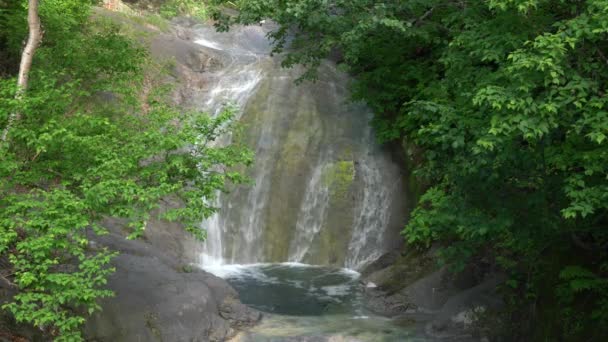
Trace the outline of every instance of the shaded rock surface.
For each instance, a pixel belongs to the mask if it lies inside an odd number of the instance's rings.
[[[122,253],[112,262],[117,271],[110,277],[108,287],[115,292],[117,296],[101,301],[103,311],[94,315],[88,320],[85,331],[87,338],[94,341],[223,341],[237,333],[237,329],[251,326],[261,319],[260,313],[240,303],[237,293],[223,280],[203,271],[189,268],[178,262],[178,258],[162,252],[145,241],[126,241],[122,232],[122,221],[108,219],[105,223],[111,234],[97,239],[97,243]]]
[[[488,340],[476,330],[476,323],[483,314],[499,310],[503,304],[496,292],[497,286],[505,280],[503,275],[490,272],[479,272],[470,268],[458,273],[453,273],[446,267],[437,267],[435,261],[435,250],[424,252],[413,251],[403,256],[388,255],[383,257],[363,271],[363,281],[367,285],[365,293],[365,304],[367,308],[378,314],[396,318],[410,324],[421,322],[425,324],[425,331],[428,336],[441,339],[469,341]]]
[[[201,242],[195,239],[194,236],[186,232],[181,224],[161,219],[160,217],[168,208],[176,208],[181,206],[181,202],[173,198],[164,198],[160,205],[160,208],[152,213],[151,217],[148,221],[142,239],[156,249],[163,252],[163,254],[170,258],[175,262],[185,265],[198,262],[201,250]]]
[[[30,325],[16,322],[14,318],[10,313],[0,309],[0,342],[17,342],[40,341],[44,341],[43,337],[41,332]],[[0,305],[6,304],[15,293],[13,289],[7,287],[2,283],[0,283]]]

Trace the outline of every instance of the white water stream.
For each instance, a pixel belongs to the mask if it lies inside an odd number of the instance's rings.
[[[221,67],[205,72],[207,87],[198,102],[203,110],[217,114],[226,103],[233,103],[240,109],[236,119],[242,121],[247,132],[249,146],[256,152],[255,164],[249,172],[254,184],[237,188],[230,194],[220,196],[215,205],[220,209],[218,213],[201,223],[201,228],[208,230],[201,257],[201,267],[210,269],[219,265],[290,261],[340,266],[359,269],[379,256],[392,246],[385,233],[389,229],[398,228],[402,221],[401,177],[389,154],[377,145],[368,121],[371,116],[364,106],[348,103],[347,80],[329,62],[322,66],[322,76],[318,82],[299,86],[294,83],[298,71],[281,69],[276,59],[269,56],[270,46],[265,37],[266,27],[240,27],[228,33],[216,33],[212,27],[198,26],[194,42],[221,62]],[[228,143],[232,137],[223,137],[219,144]]]

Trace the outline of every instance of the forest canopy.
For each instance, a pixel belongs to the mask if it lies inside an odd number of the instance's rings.
[[[365,101],[375,111],[374,125],[380,141],[401,143],[418,161],[415,171],[418,181],[428,185],[402,234],[409,243],[422,247],[441,243],[443,260],[457,268],[471,262],[499,269],[510,276],[503,289],[508,308],[504,322],[528,322],[515,327],[506,324],[501,332],[513,340],[596,340],[608,335],[608,95],[608,1],[514,0],[464,1],[426,0],[394,1],[352,0],[307,0],[297,1],[265,0],[217,1],[218,5],[235,4],[240,13],[215,12],[218,28],[227,30],[231,24],[255,24],[269,17],[279,25],[269,36],[275,41],[275,52],[283,53],[285,66],[300,64],[308,67],[303,79],[314,79],[321,59],[331,56],[355,78],[352,89],[354,99]]]

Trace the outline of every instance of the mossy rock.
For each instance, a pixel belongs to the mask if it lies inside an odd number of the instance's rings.
[[[412,248],[406,253],[399,256],[392,265],[372,273],[365,278],[379,286],[384,291],[390,294],[397,292],[438,269],[437,262],[430,256],[428,252]]]
[[[355,169],[353,161],[349,160],[350,161],[339,161],[332,164],[325,171],[323,175],[323,182],[329,189],[331,198],[333,199],[342,200],[347,198],[348,193],[355,178]]]
[[[145,326],[146,324],[146,326],[156,338],[160,341],[162,341],[162,336],[158,322],[158,315],[155,315],[157,314],[150,312],[148,312],[144,314]]]

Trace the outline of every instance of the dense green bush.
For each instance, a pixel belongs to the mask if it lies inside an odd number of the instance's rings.
[[[214,139],[233,128],[231,108],[214,118],[202,113],[189,112],[167,105],[167,88],[161,81],[167,77],[162,66],[149,59],[145,50],[121,32],[120,28],[105,20],[90,21],[90,0],[47,0],[40,3],[40,14],[44,32],[43,42],[36,53],[27,91],[19,100],[15,98],[16,82],[13,77],[0,78],[0,130],[5,128],[10,113],[21,112],[21,117],[10,129],[8,142],[0,145],[0,261],[3,286],[11,288],[15,294],[2,308],[11,312],[18,321],[31,323],[57,341],[81,341],[80,329],[87,315],[100,308],[96,300],[113,294],[104,287],[107,277],[113,270],[110,263],[114,252],[91,243],[92,239],[106,231],[96,223],[105,216],[122,217],[130,220],[130,239],[142,234],[150,214],[165,196],[178,196],[186,206],[167,212],[166,218],[183,222],[187,230],[203,240],[204,232],[197,224],[215,210],[207,204],[229,182],[241,183],[244,179],[237,173],[228,171],[232,165],[251,163],[252,154],[239,146],[212,147]],[[7,47],[10,56],[20,56],[20,41],[27,37],[26,0],[3,7],[0,31],[0,46]]]
[[[510,340],[597,340],[608,336],[608,228],[608,0],[569,1],[549,0],[505,0],[471,1],[421,0],[379,2],[370,0],[301,1],[251,0],[237,2],[242,12],[231,17],[217,11],[218,27],[225,29],[232,23],[254,24],[267,17],[276,21],[279,28],[271,33],[277,52],[284,52],[284,65],[304,64],[309,67],[303,78],[314,78],[320,60],[331,54],[356,78],[352,87],[354,98],[365,100],[375,113],[374,125],[381,141],[406,140],[423,151],[423,160],[415,174],[432,187],[423,195],[403,233],[409,243],[427,245],[439,241],[444,245],[443,261],[461,266],[467,262],[484,259],[511,276],[505,287],[505,297],[512,305],[508,307],[516,322],[532,322],[533,332],[520,325],[503,330]]]

